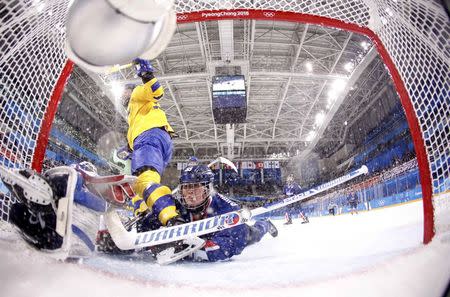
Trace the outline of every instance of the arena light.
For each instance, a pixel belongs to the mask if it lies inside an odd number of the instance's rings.
[[[306,62],[305,65],[306,69],[308,72],[312,72],[313,70],[313,66],[311,62]]]
[[[344,90],[346,85],[346,81],[342,79],[336,79],[338,80],[333,81],[331,85],[331,87],[328,91],[327,95],[328,97],[327,104],[327,108],[329,108],[334,102],[337,98],[340,93]]]
[[[348,72],[351,72],[354,68],[354,64],[351,62],[349,62],[344,65],[344,69]]]
[[[370,45],[368,42],[364,41],[363,40],[360,44],[363,49],[367,51],[369,49]]]
[[[325,117],[325,113],[324,115],[323,111],[320,111],[320,112],[316,114],[315,119],[315,124],[316,126],[320,126],[323,122]]]
[[[314,131],[310,131],[306,138],[306,141],[310,141],[309,142],[313,140],[315,137],[316,136],[316,132]]]
[[[115,81],[110,83],[111,91],[114,96],[116,99],[120,98],[124,90],[124,86],[123,85]]]
[[[327,103],[330,104],[334,102],[336,100],[337,96],[337,92],[332,89],[328,91],[328,99]]]
[[[45,7],[45,3],[40,1],[41,0],[36,0],[32,2],[34,3],[33,4],[36,8],[36,9],[39,13],[43,11]]]
[[[344,90],[346,85],[346,81],[342,79],[338,79],[334,81],[333,80],[332,86],[332,90],[333,90],[338,93],[339,93]]]

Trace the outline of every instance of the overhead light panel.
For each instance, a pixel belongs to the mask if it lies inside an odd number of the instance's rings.
[[[348,72],[352,72],[354,68],[354,64],[351,62],[349,62],[344,65],[344,69]]]
[[[306,138],[306,141],[311,141],[315,138],[316,134],[316,132],[314,131],[310,131]]]
[[[121,84],[117,82],[112,82],[110,83],[111,89],[111,91],[113,95],[116,99],[119,99],[121,96],[124,90],[124,86]]]
[[[323,122],[325,117],[325,115],[321,110],[320,112],[316,114],[315,119],[315,124],[316,126],[320,126]]]

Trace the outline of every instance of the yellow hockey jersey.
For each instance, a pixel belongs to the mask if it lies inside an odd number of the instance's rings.
[[[164,93],[163,88],[155,77],[153,79],[142,85],[139,85],[135,87],[132,93],[128,107],[128,124],[129,126],[127,136],[128,144],[132,149],[135,138],[143,132],[156,127],[161,127],[170,133],[174,131],[168,122],[165,112],[160,108],[159,99],[161,99]]]

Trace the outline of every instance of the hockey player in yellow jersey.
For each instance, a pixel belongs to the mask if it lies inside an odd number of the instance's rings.
[[[136,59],[137,73],[144,84],[136,86],[130,93],[130,88],[124,92],[124,99],[130,102],[125,102],[128,114],[128,131],[127,135],[128,145],[131,151],[131,173],[138,177],[134,187],[136,195],[132,200],[135,213],[137,215],[150,209],[153,215],[157,217],[162,226],[168,226],[180,223],[178,213],[170,189],[166,186],[160,184],[162,175],[172,156],[173,148],[171,137],[174,131],[167,120],[165,112],[160,108],[159,100],[164,96],[164,91],[158,80],[153,75],[154,70],[149,61],[141,59]]]

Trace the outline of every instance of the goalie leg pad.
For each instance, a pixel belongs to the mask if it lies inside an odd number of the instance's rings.
[[[11,169],[0,165],[0,178],[4,184],[15,198],[22,203],[28,206],[32,211],[42,213],[50,213],[54,212],[54,195],[51,187],[44,177],[29,169]]]

